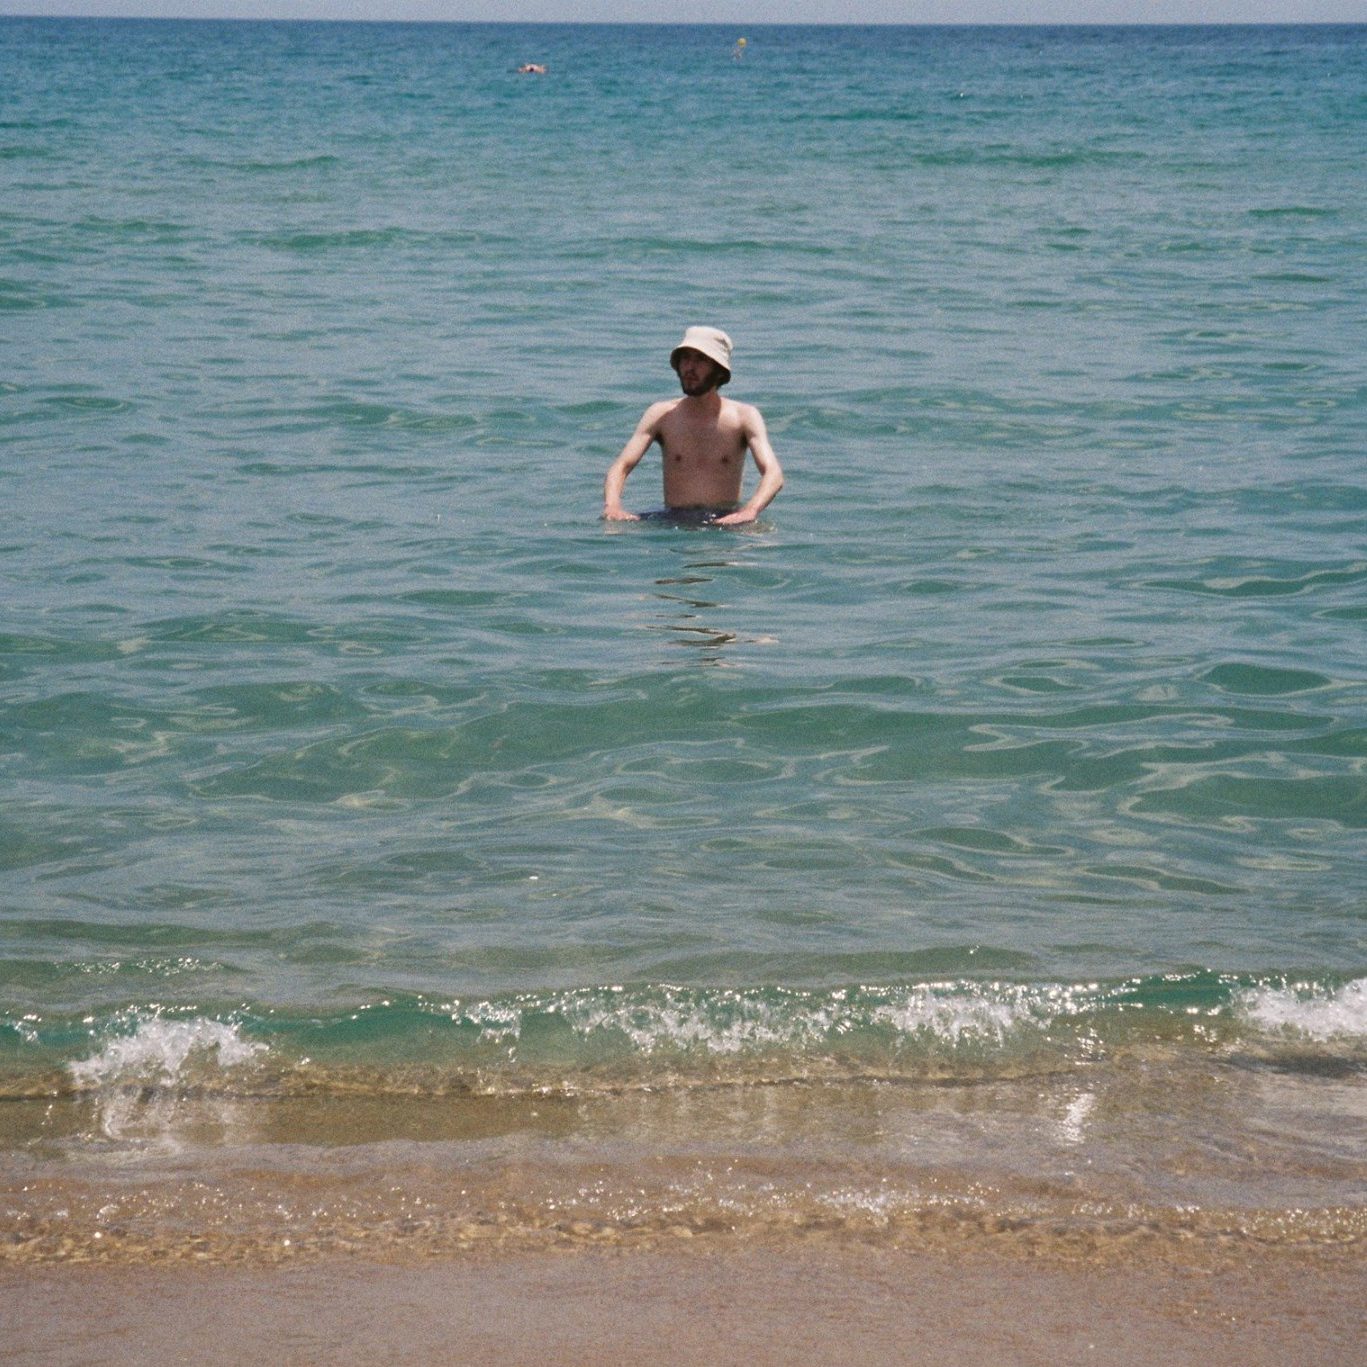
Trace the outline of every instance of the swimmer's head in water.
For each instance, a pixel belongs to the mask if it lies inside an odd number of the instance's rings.
[[[694,326],[687,329],[682,340],[671,353],[670,362],[673,369],[683,378],[680,369],[681,355],[687,351],[696,352],[714,363],[716,377],[706,388],[721,387],[731,379],[732,341],[726,333],[717,328],[701,326]]]

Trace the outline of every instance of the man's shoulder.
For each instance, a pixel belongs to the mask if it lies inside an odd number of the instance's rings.
[[[673,398],[659,401],[652,404],[645,410],[641,421],[645,425],[652,425],[657,424],[678,408],[681,399]]]
[[[723,396],[723,417],[742,424],[748,424],[761,417],[760,411],[755,405],[729,398]]]

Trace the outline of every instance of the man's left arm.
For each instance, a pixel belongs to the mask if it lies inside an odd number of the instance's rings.
[[[758,409],[746,406],[743,430],[747,444],[760,474],[760,481],[753,495],[738,510],[716,519],[715,525],[740,525],[754,521],[784,486],[784,477],[780,463],[771,446],[763,418]]]

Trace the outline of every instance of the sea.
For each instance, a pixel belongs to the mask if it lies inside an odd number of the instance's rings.
[[[761,1239],[1010,1249],[1077,1257],[1362,1256],[1367,1206],[1367,26],[978,28],[191,22],[0,19],[0,1260],[252,1261]],[[724,327],[736,342],[729,395],[762,411],[787,487],[751,526],[601,521],[603,475],[649,403],[679,393],[668,353],[693,324]],[[629,508],[661,506],[658,450],[627,482]]]

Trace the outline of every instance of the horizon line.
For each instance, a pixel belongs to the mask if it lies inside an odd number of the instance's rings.
[[[76,20],[123,23],[206,23],[315,24],[390,26],[547,27],[651,27],[747,29],[821,28],[986,29],[1112,29],[1365,28],[1367,20],[1297,19],[1255,20],[1081,20],[1044,22],[1031,20],[945,20],[914,22],[886,20],[843,21],[815,20],[801,22],[766,20],[753,21],[636,19],[632,20],[394,18],[315,16],[174,15],[0,12],[0,20],[53,21]]]

